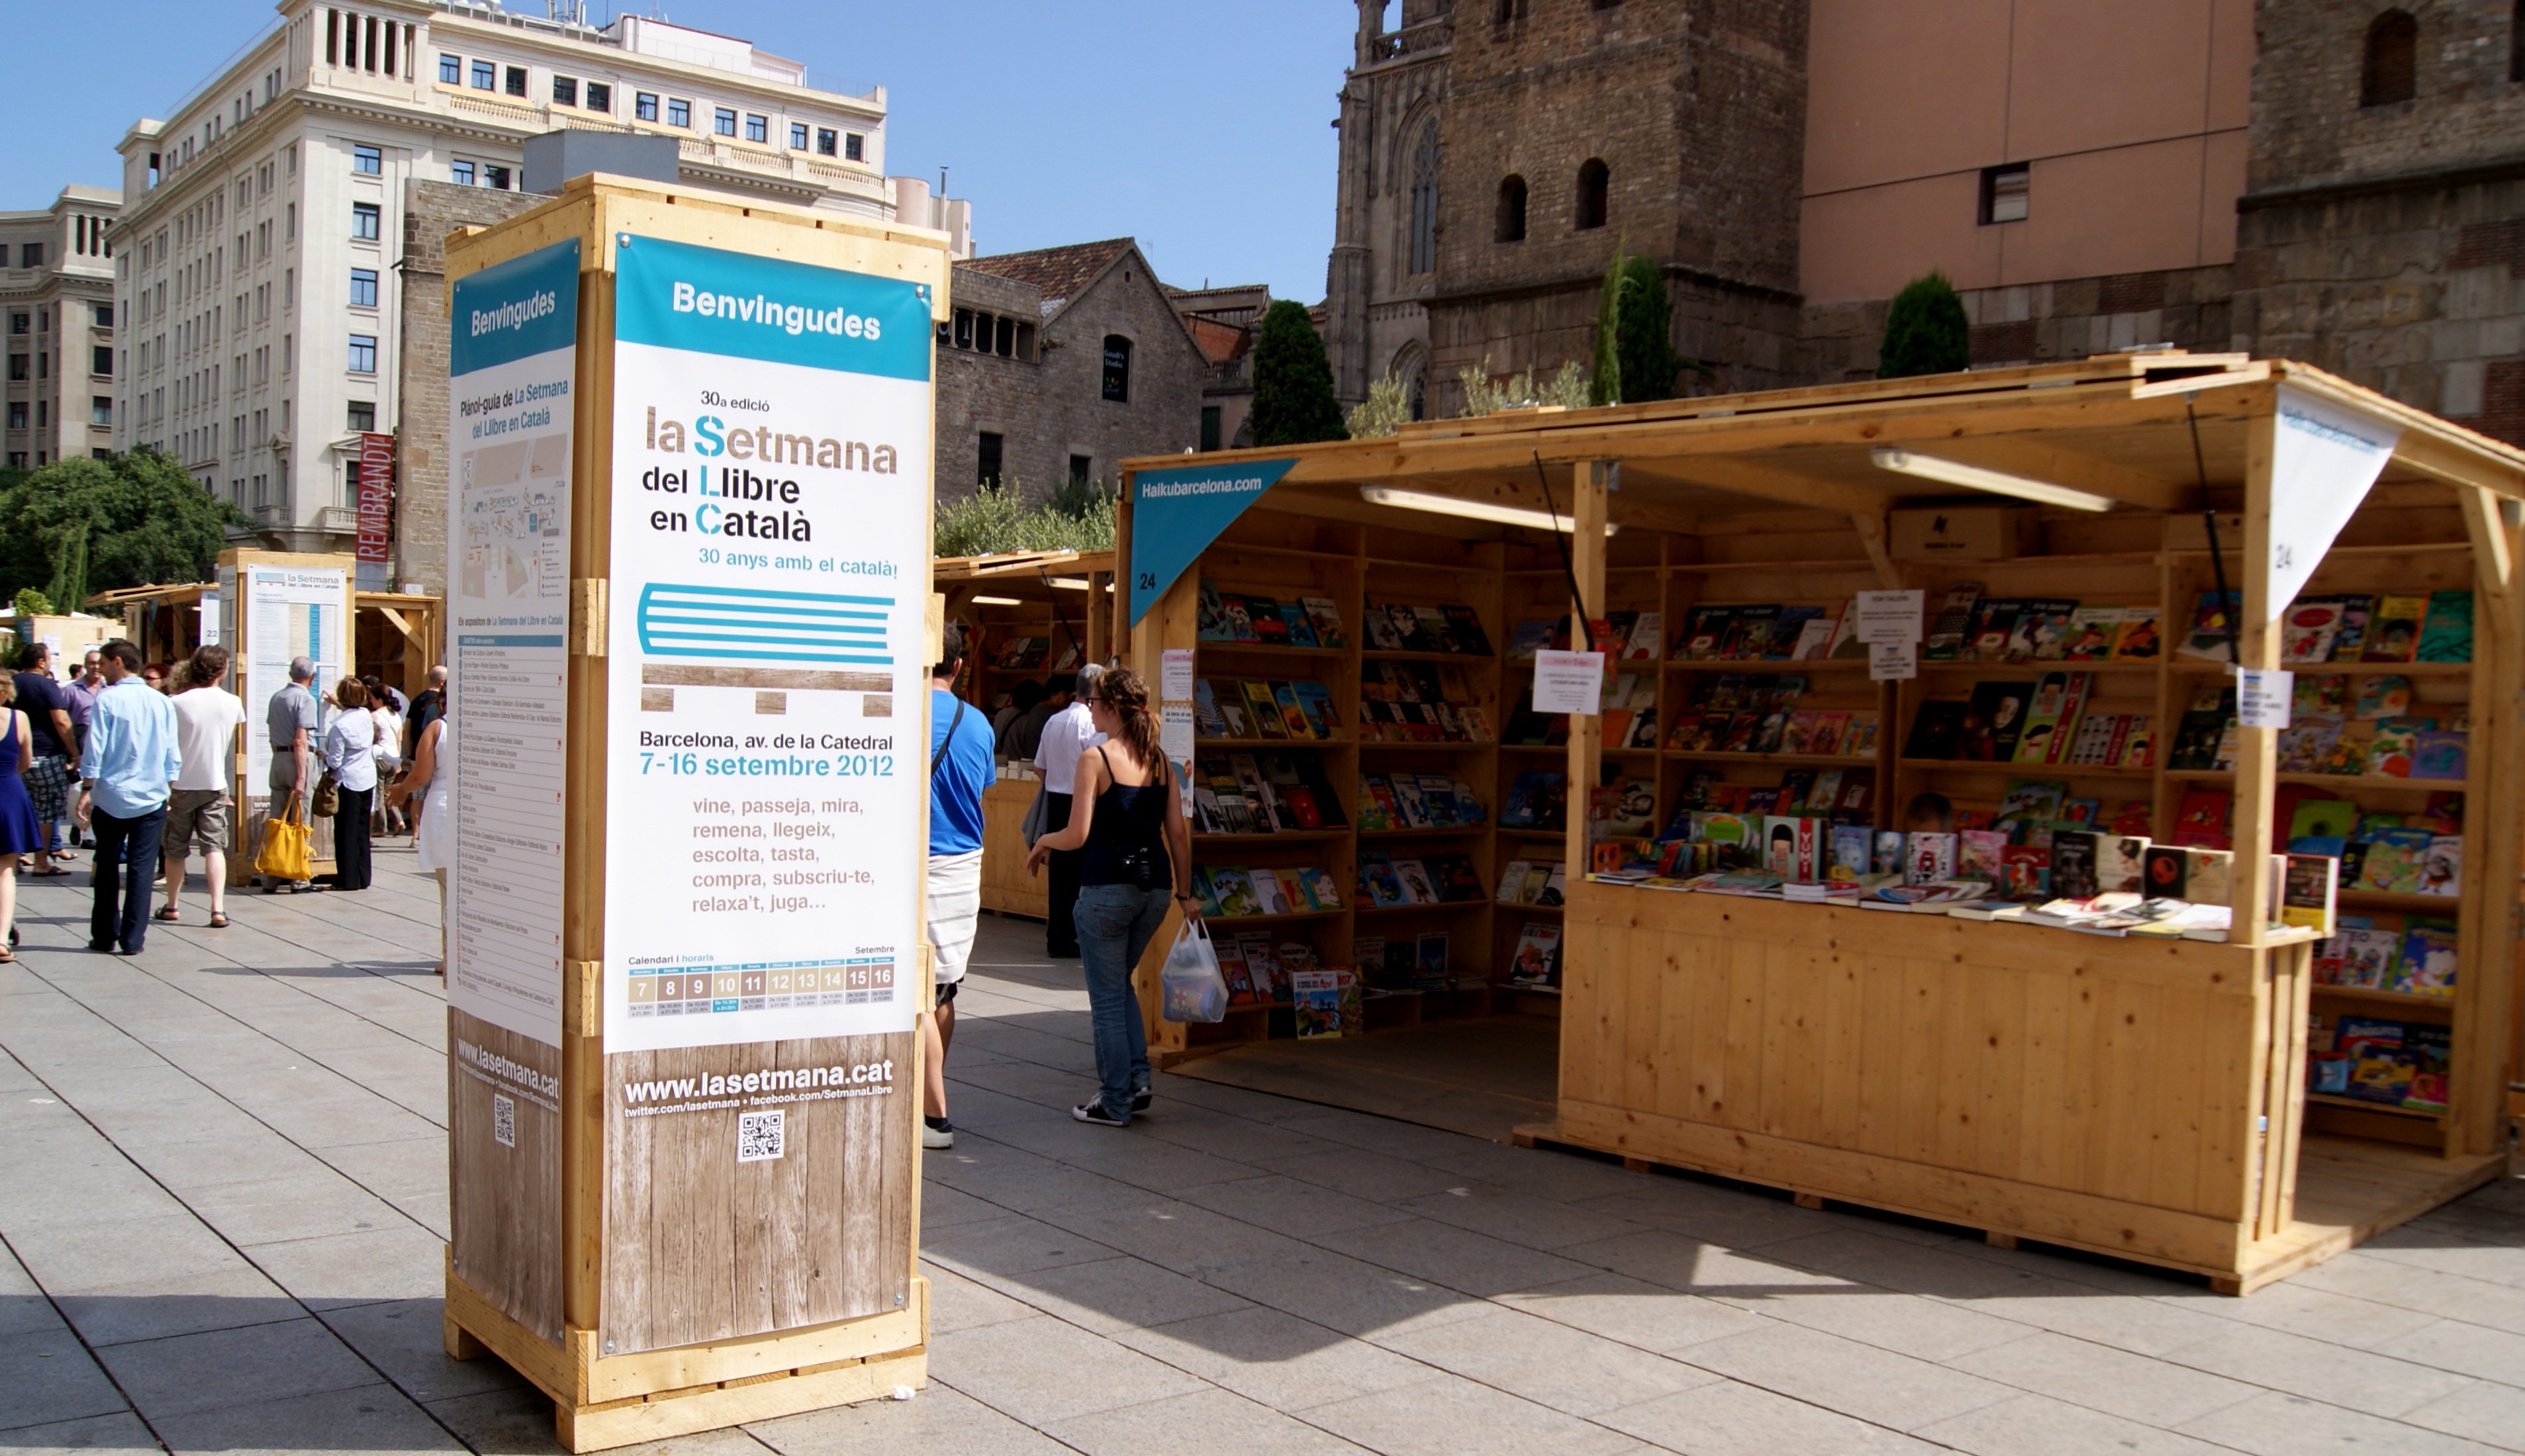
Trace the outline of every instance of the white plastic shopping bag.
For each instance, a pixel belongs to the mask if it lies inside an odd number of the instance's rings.
[[[1224,1019],[1228,1002],[1228,990],[1205,925],[1188,918],[1170,951],[1163,973],[1163,1014],[1165,1020],[1182,1023],[1217,1023]]]

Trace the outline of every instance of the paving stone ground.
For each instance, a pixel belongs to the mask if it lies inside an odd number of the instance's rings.
[[[2130,1266],[1985,1245],[1970,1231],[1795,1205],[1761,1191],[1476,1140],[1164,1075],[1149,1119],[1124,1133],[1072,1123],[1093,1064],[1074,962],[1046,962],[1037,926],[987,918],[950,1069],[958,1146],[927,1158],[923,1251],[936,1295],[931,1385],[909,1403],[880,1402],[664,1443],[684,1453],[1319,1452],[1797,1453],[2473,1453],[2525,1450],[2525,1180],[2506,1180],[2355,1252],[2240,1301]],[[139,958],[84,953],[85,877],[21,883],[25,944],[0,992],[0,1451],[552,1451],[549,1404],[493,1361],[454,1364],[439,1352],[441,1243],[446,1231],[443,1018],[429,884],[395,841],[365,896],[236,897],[230,929],[208,931],[197,881],[182,928],[156,927]]]

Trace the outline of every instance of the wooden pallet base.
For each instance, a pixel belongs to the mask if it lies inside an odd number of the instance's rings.
[[[2232,1268],[2078,1239],[2055,1228],[1985,1226],[1984,1238],[1994,1247],[2013,1248],[2024,1242],[2066,1247],[2202,1275],[2215,1292],[2242,1295],[2331,1258],[2500,1177],[2508,1163],[2505,1151],[2450,1159],[2388,1143],[2309,1134],[2300,1154],[2296,1223],[2277,1237],[2248,1242]],[[1562,1146],[1614,1153],[1631,1172],[1666,1167],[1783,1189],[1802,1207],[1822,1209],[1828,1200],[1973,1227],[1983,1226],[1953,1208],[1918,1206],[1874,1190],[1795,1186],[1747,1174],[1746,1169],[1645,1156],[1621,1145],[1600,1146],[1555,1122],[1518,1126],[1510,1141],[1521,1147]]]
[[[767,1337],[622,1356],[591,1358],[593,1335],[571,1328],[558,1347],[494,1308],[450,1270],[443,1313],[443,1345],[452,1360],[497,1357],[554,1401],[557,1440],[571,1452],[589,1452],[883,1397],[900,1387],[926,1386],[927,1281],[913,1280],[913,1308],[895,1314]]]

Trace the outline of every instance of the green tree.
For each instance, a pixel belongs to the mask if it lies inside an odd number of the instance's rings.
[[[245,519],[164,455],[142,449],[108,460],[69,459],[43,466],[0,494],[0,579],[25,586],[42,583],[43,594],[64,610],[78,610],[92,593],[158,582],[196,582],[210,579],[228,527]]]
[[[1600,296],[1589,402],[1602,405],[1670,399],[1680,363],[1671,343],[1672,307],[1659,266],[1619,246],[1607,270]]]
[[[1890,304],[1880,354],[1879,378],[1895,378],[1964,370],[1970,364],[1969,323],[1960,298],[1942,271],[1933,271],[1905,285]]]
[[[1114,498],[1098,482],[1064,487],[1047,503],[1030,507],[1015,482],[983,487],[966,497],[938,503],[933,515],[933,553],[940,557],[962,557],[1036,551],[1102,551],[1114,548],[1116,522]]]
[[[1348,412],[1346,421],[1349,437],[1359,439],[1394,436],[1411,417],[1411,406],[1408,386],[1390,370],[1371,383],[1367,398]]]
[[[1262,320],[1253,351],[1254,393],[1250,417],[1256,446],[1270,447],[1348,438],[1324,347],[1305,307],[1290,299],[1272,302]]]

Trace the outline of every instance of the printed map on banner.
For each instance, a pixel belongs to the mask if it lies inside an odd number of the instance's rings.
[[[605,994],[608,1053],[908,1032],[919,997],[918,827],[926,794],[924,614],[931,479],[930,304],[926,285],[624,234],[619,236],[611,572]]]

